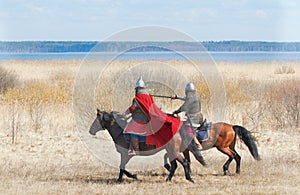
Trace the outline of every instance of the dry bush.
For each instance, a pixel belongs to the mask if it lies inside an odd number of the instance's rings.
[[[264,104],[260,101],[254,101],[250,103],[244,105],[244,107],[242,111],[242,123],[244,127],[245,125],[248,129],[249,130],[253,132],[256,132],[261,128],[265,118],[266,113],[265,112],[265,108]]]
[[[277,68],[274,70],[275,75],[276,74],[293,74],[295,73],[295,69],[293,67],[289,66],[282,66]]]
[[[299,127],[299,123],[300,101],[300,81],[298,80],[292,79],[290,80],[274,81],[268,85],[267,89],[265,96],[265,102],[267,105],[267,112],[269,113],[268,120],[274,124],[269,124],[277,128],[292,127]]]
[[[71,103],[72,95],[72,86],[68,85],[68,84],[61,81],[50,82],[36,81],[28,81],[30,82],[25,82],[23,87],[15,88],[11,88],[7,89],[5,94],[3,94],[2,99],[2,103],[5,104],[10,105],[11,112],[11,116],[10,120],[13,121],[11,125],[12,132],[15,132],[15,130],[19,113],[16,109],[16,106],[25,108],[30,117],[30,121],[32,128],[36,131],[42,128],[43,123],[47,109],[49,105],[67,105]]]
[[[232,122],[237,123],[239,120],[241,109],[243,109],[244,105],[245,105],[251,101],[250,97],[245,94],[243,88],[246,86],[241,86],[239,80],[225,80],[224,83],[226,95],[226,120],[230,120],[227,122]]]
[[[0,67],[0,92],[6,92],[9,88],[13,88],[17,85],[18,81],[18,77],[17,76],[14,72],[5,70],[3,67]]]

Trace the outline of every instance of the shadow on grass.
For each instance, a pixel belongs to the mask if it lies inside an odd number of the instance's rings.
[[[118,174],[114,173],[105,173],[102,175],[79,175],[65,176],[67,177],[61,176],[52,176],[51,178],[47,178],[48,181],[55,181],[60,182],[58,181],[75,182],[89,183],[108,184],[118,184],[121,182],[117,182],[117,178]],[[137,179],[135,179],[129,178],[124,175],[123,177],[123,181],[120,183],[131,183],[135,182],[158,183],[165,181],[167,174],[165,173],[156,173],[142,172],[138,172],[137,175]]]

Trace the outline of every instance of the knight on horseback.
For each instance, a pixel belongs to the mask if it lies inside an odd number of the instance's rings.
[[[143,111],[140,107],[136,99],[134,98],[132,102],[132,105],[125,111],[123,115],[127,115],[131,113],[132,118],[129,124],[139,124],[141,125],[136,125],[136,128],[130,128],[129,129],[130,125],[125,128],[124,131],[125,134],[130,134],[130,148],[128,152],[128,155],[134,156],[139,149],[139,138],[142,136],[146,136],[146,131],[145,126],[149,121],[147,117]],[[142,94],[149,95],[148,91],[147,93],[145,82],[143,80],[141,76],[136,83],[135,86],[135,95]]]
[[[198,95],[194,84],[192,83],[187,83],[186,87],[185,88],[185,97],[174,95],[171,96],[172,99],[176,99],[183,100],[184,102],[180,108],[173,112],[173,114],[177,114],[181,112],[185,112],[186,117],[187,115],[187,120],[185,124],[185,128],[189,135],[194,138],[193,140],[196,144],[199,150],[203,149],[202,146],[195,135],[196,131],[200,126],[203,122],[203,117],[201,111],[201,103],[199,95]]]
[[[130,134],[130,142],[133,150],[129,150],[129,155],[136,155],[136,153],[139,149],[139,141],[144,142],[148,145],[153,145],[156,149],[160,149],[161,147],[165,145],[172,139],[174,135],[178,133],[182,124],[180,120],[170,116],[161,111],[159,107],[155,104],[153,99],[151,95],[147,92],[145,83],[141,76],[135,86],[135,98],[134,98],[131,106],[125,111],[124,115],[131,113],[132,119],[126,127],[125,126],[124,134]]]

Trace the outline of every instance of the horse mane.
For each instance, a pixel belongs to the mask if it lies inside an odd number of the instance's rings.
[[[116,111],[113,111],[110,113],[113,118],[118,125],[123,129],[125,129],[125,128],[128,123],[126,119],[123,115]]]

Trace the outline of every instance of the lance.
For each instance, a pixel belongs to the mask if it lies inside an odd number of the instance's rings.
[[[172,96],[159,95],[155,95],[151,94],[149,95],[153,97],[164,98],[170,98],[171,100]]]

